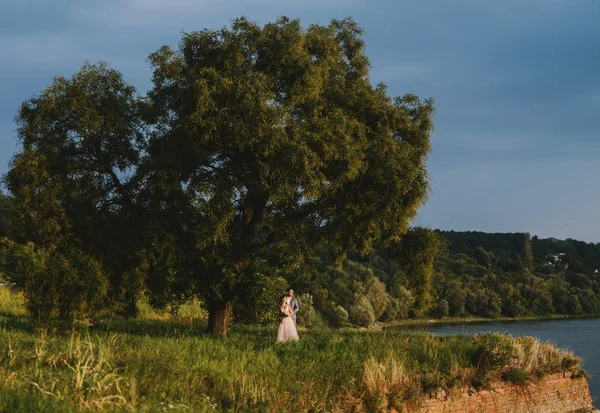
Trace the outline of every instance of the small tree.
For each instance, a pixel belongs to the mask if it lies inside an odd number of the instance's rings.
[[[350,308],[348,312],[350,323],[357,325],[367,327],[371,326],[376,320],[374,311],[367,297],[361,295],[355,298],[355,302]]]
[[[35,320],[42,321],[54,317],[71,318],[76,314],[83,316],[96,313],[101,303],[131,314],[135,314],[135,297],[142,286],[140,268],[142,264],[139,258],[143,212],[136,204],[135,194],[138,182],[133,178],[143,145],[138,99],[133,88],[125,83],[120,74],[104,64],[87,64],[71,78],[58,77],[43,93],[23,103],[17,117],[18,136],[23,149],[12,158],[10,170],[3,179],[14,198],[19,216],[19,232],[22,238],[32,242],[32,255],[37,257],[35,271],[23,274],[14,268],[6,269],[24,290],[28,306]],[[26,247],[14,245],[17,251]]]
[[[297,320],[300,325],[309,327],[314,325],[317,319],[317,315],[316,311],[313,306],[313,299],[311,295],[307,293],[303,294],[299,294],[297,298],[300,310],[297,316]]]

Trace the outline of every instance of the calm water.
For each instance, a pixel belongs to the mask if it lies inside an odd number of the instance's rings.
[[[541,321],[517,321],[492,323],[434,326],[426,326],[418,328],[432,333],[442,335],[463,334],[470,335],[478,333],[498,332],[515,336],[520,335],[527,335],[536,337],[542,341],[551,343],[560,348],[567,349],[583,359],[583,367],[590,375],[589,384],[595,406],[600,405],[600,319],[592,319],[555,320]]]

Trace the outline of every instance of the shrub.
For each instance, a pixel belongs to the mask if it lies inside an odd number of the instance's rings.
[[[297,315],[297,321],[300,325],[309,327],[314,325],[316,321],[317,317],[316,311],[313,306],[313,298],[310,294],[306,293],[297,296],[299,307],[299,311]]]
[[[407,318],[412,307],[415,301],[414,297],[411,291],[404,287],[400,287],[398,293],[397,297],[398,301],[397,314],[397,318]]]
[[[348,312],[343,306],[339,305],[332,301],[331,306],[331,311],[332,317],[330,317],[331,320],[336,327],[343,327],[348,324],[349,316]]]
[[[372,308],[373,308],[375,320],[379,320],[385,312],[389,304],[388,294],[387,293],[385,284],[375,277],[371,277],[367,282],[366,287],[366,296],[370,303]]]
[[[6,255],[2,262],[2,269],[6,277],[23,291],[27,310],[38,327],[47,327],[56,324],[58,319],[69,324],[95,316],[104,305],[108,287],[108,281],[98,261],[76,248],[66,248],[60,249],[54,246],[49,248],[37,248],[33,243],[19,244],[3,239],[2,244],[2,253]]]
[[[526,308],[522,305],[520,297],[518,294],[510,294],[504,301],[502,307],[502,312],[505,316],[512,317],[517,317],[522,315],[526,313]]]
[[[392,321],[396,320],[398,318],[399,310],[400,303],[399,300],[391,296],[388,296],[388,305],[386,310],[382,317],[383,321],[389,322]]]
[[[499,298],[495,293],[491,293],[488,304],[488,307],[486,312],[486,316],[489,318],[496,318],[500,317],[501,313],[501,302]]]
[[[356,297],[355,304],[351,306],[348,312],[350,321],[353,324],[367,327],[372,325],[376,321],[375,314],[371,305],[368,299],[363,295]]]
[[[482,389],[489,388],[490,380],[489,373],[495,371],[500,371],[506,366],[512,365],[517,356],[515,354],[515,349],[511,340],[500,334],[486,334],[484,335],[476,335],[475,338],[476,345],[470,355],[471,362],[475,368],[474,375],[471,383],[475,389]]]
[[[531,375],[528,372],[521,368],[512,368],[502,373],[501,377],[503,381],[508,381],[514,384],[520,385],[524,385],[531,379]]]
[[[390,293],[388,296],[388,305],[382,319],[386,321],[392,321],[408,317],[412,306],[414,303],[414,299],[412,294],[409,290],[402,286],[396,286],[391,288]]]
[[[233,308],[235,320],[239,322],[250,324],[260,324],[265,325],[277,322],[277,308],[279,300],[284,293],[287,286],[287,281],[281,277],[273,278],[259,273],[255,275],[253,283],[246,288],[246,294],[235,302]]]

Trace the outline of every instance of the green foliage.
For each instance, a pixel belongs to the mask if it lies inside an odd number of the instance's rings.
[[[508,381],[514,384],[520,385],[524,385],[530,381],[532,377],[528,372],[521,368],[512,368],[502,373],[501,377],[503,381]]]
[[[522,305],[520,297],[518,294],[514,294],[507,296],[503,303],[502,308],[502,312],[505,316],[510,317],[518,317],[526,314],[526,308]]]
[[[349,321],[349,314],[347,310],[343,307],[339,305],[332,301],[331,306],[331,317],[330,317],[333,321],[334,326],[339,327],[343,327],[347,325]]]
[[[279,301],[284,294],[288,284],[284,278],[280,277],[275,278],[260,273],[253,276],[253,282],[249,283],[244,295],[239,296],[235,303],[234,317],[236,321],[246,324],[274,325],[277,321],[277,310]],[[305,311],[304,306],[299,303],[301,310]],[[307,308],[306,310],[311,311]]]
[[[523,239],[524,237],[523,244],[523,252],[522,252],[524,264],[526,269],[532,270],[534,266],[534,260],[530,235],[529,233],[525,233]]]
[[[390,302],[388,294],[386,291],[386,287],[385,284],[374,277],[370,278],[367,283],[365,287],[365,294],[370,303],[373,310],[375,321],[379,320],[386,311],[388,307]]]
[[[26,299],[26,307],[29,313],[39,326],[48,326],[54,319],[71,320],[80,320],[95,316],[103,306],[107,293],[107,282],[98,262],[80,251],[72,249],[60,251],[37,248],[31,243],[24,245],[16,243],[3,239],[0,252],[4,257],[0,263],[0,268],[8,280],[23,291]]]
[[[437,231],[439,237],[447,236],[459,245],[459,249],[441,239],[438,248],[427,247],[422,254],[432,254],[433,267],[428,295],[448,302],[448,315],[454,317],[465,317],[474,316],[488,318],[532,316],[545,316],[553,314],[595,314],[599,312],[600,277],[593,274],[588,275],[571,272],[567,269],[536,265],[532,271],[519,264],[529,259],[521,255],[529,249],[522,246],[530,241],[533,253],[537,251],[538,238],[531,239],[525,234],[445,233]],[[349,260],[340,267],[336,267],[322,255],[316,257],[308,285],[315,298],[315,306],[333,326],[338,324],[330,305],[332,300],[348,310],[355,305],[357,297],[364,296],[368,298],[377,320],[390,322],[419,314],[414,296],[421,292],[406,287],[409,283],[410,267],[419,260],[409,260],[397,255],[401,249],[374,249],[369,255],[349,254]],[[374,297],[387,298],[384,312],[378,318],[377,301]],[[431,306],[427,313],[433,316],[446,315],[445,311],[436,305]],[[533,255],[534,263],[542,262],[546,258]],[[404,239],[406,243],[410,240],[411,229]],[[485,244],[489,250],[473,243]]]
[[[283,267],[297,267],[309,260],[315,247],[322,244],[333,263],[340,264],[348,251],[369,252],[375,240],[383,243],[400,238],[427,194],[425,166],[434,109],[430,101],[422,101],[412,95],[390,99],[384,85],[371,87],[361,30],[352,19],[334,20],[327,26],[313,25],[305,29],[299,21],[281,18],[262,27],[243,18],[234,20],[230,27],[215,31],[206,30],[185,34],[177,50],[164,46],[150,56],[154,85],[148,96],[147,120],[155,132],[149,139],[148,175],[152,180],[151,195],[157,206],[177,213],[185,234],[178,242],[192,244],[201,260],[193,276],[209,304],[218,306],[237,297],[249,263],[260,257]]]
[[[488,252],[483,248],[479,246],[477,248],[476,246],[474,253],[474,257],[478,264],[482,266],[487,267],[491,266],[492,264],[493,255]]]
[[[580,303],[579,299],[577,295],[572,294],[567,297],[566,305],[565,303],[565,308],[568,314],[577,315],[581,314],[583,309]]]
[[[297,320],[298,324],[302,326],[309,327],[314,326],[317,321],[317,314],[314,308],[313,303],[313,298],[310,294],[306,293],[297,296],[298,304],[300,309],[297,315]]]
[[[14,238],[17,227],[17,223],[16,223],[18,215],[14,199],[0,192],[0,238],[10,236]]]
[[[448,304],[448,315],[453,317],[457,317],[461,315],[464,311],[465,307],[466,293],[458,281],[454,281],[450,283],[445,292],[445,299]]]
[[[444,299],[440,299],[434,311],[435,316],[440,317],[438,318],[448,317],[449,315],[449,306],[448,302]]]
[[[67,319],[90,316],[104,303],[117,308],[127,306],[140,288],[139,277],[130,279],[138,265],[136,247],[142,238],[137,226],[143,218],[139,209],[133,210],[136,183],[132,176],[140,159],[141,130],[138,109],[139,102],[134,89],[123,81],[121,75],[104,64],[85,64],[72,78],[56,77],[52,85],[40,94],[23,103],[17,118],[19,139],[23,150],[14,155],[5,181],[20,215],[18,232],[24,240],[33,242],[34,247],[14,247],[31,249],[35,269],[28,273],[15,268],[9,269],[24,291],[34,318],[41,323],[56,316]],[[110,300],[105,299],[108,291],[111,295]]]
[[[244,18],[234,20],[229,28],[185,33],[177,49],[165,46],[150,55],[154,87],[142,97],[106,64],[86,64],[70,78],[59,77],[43,92],[22,104],[18,117],[18,135],[23,149],[15,155],[5,181],[22,216],[23,241],[32,241],[60,269],[49,278],[56,280],[66,274],[70,286],[79,272],[89,270],[100,286],[94,290],[86,279],[73,289],[56,288],[51,300],[73,301],[66,313],[72,313],[83,296],[116,312],[135,316],[137,298],[144,289],[156,307],[174,306],[193,295],[201,296],[210,314],[208,326],[225,334],[232,300],[242,303],[257,262],[268,262],[270,268],[297,268],[310,261],[315,248],[322,248],[333,264],[340,265],[348,252],[368,253],[376,241],[383,246],[401,239],[429,190],[425,164],[432,127],[433,103],[410,94],[390,98],[385,85],[372,86],[361,28],[352,19],[332,20],[328,26],[312,25],[305,29],[299,21],[283,17],[262,27]],[[377,318],[384,313],[387,301],[377,280],[364,281]],[[40,294],[47,286],[38,277],[26,294]],[[259,279],[260,289],[275,288]],[[32,303],[43,298],[30,296]]]
[[[367,297],[363,295],[360,295],[355,298],[355,302],[349,309],[348,313],[350,322],[355,325],[367,327],[371,326],[376,320],[374,311],[372,306],[370,302]]]
[[[411,291],[415,300],[412,310],[416,316],[425,314],[433,306],[432,281],[434,273],[434,261],[437,255],[444,251],[445,246],[443,240],[434,232],[426,228],[416,227],[411,229],[391,251],[400,263],[406,278],[402,281],[405,287]]]
[[[413,95],[390,97],[384,84],[372,87],[361,28],[350,18],[304,28],[299,21],[283,17],[263,27],[240,17],[227,28],[186,33],[177,48],[162,47],[149,57],[153,72],[153,88],[142,97],[105,63],[86,64],[70,78],[57,76],[50,87],[23,103],[17,116],[20,151],[15,154],[4,181],[12,196],[0,195],[0,273],[23,290],[31,313],[40,325],[56,318],[72,320],[93,318],[101,310],[132,316],[138,313],[137,299],[143,295],[153,307],[177,312],[180,305],[195,297],[209,313],[209,328],[225,333],[232,315],[238,322],[269,323],[284,279],[312,297],[315,309],[334,325],[364,325],[429,314],[496,318],[503,316],[600,313],[600,245],[572,240],[540,239],[525,233],[495,234],[433,230],[409,226],[428,191],[425,161],[429,150],[434,104]]]
[[[471,363],[475,366],[473,385],[474,389],[485,389],[490,387],[490,372],[496,370],[502,370],[503,366],[510,366],[516,357],[512,343],[504,339],[500,334],[492,334],[478,336],[480,340],[476,340],[476,344],[472,349],[469,355]]]

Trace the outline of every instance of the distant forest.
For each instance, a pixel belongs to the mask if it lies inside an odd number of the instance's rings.
[[[431,240],[437,238],[437,245],[429,252],[419,251],[418,245],[395,254],[385,250],[377,250],[365,257],[351,256],[340,270],[321,268],[310,287],[320,310],[334,320],[337,313],[345,315],[344,309],[349,309],[351,323],[367,325],[374,320],[390,321],[408,317],[463,317],[476,316],[486,318],[559,315],[594,315],[600,313],[599,291],[600,244],[588,243],[572,239],[560,240],[553,238],[542,239],[525,233],[493,233],[444,231],[413,228],[407,235],[406,242],[411,243],[415,232],[426,233]],[[433,263],[430,274],[424,265],[414,265],[414,259],[424,259],[429,253],[433,254]]]
[[[368,255],[350,254],[342,264],[332,262],[323,244],[321,254],[317,251],[310,264],[299,268],[278,268],[265,260],[262,267],[269,277],[258,277],[256,282],[248,284],[246,293],[236,303],[235,320],[246,323],[268,323],[273,321],[273,303],[289,284],[294,287],[301,302],[300,323],[307,325],[325,323],[339,327],[349,325],[368,326],[378,321],[393,321],[414,317],[465,317],[474,316],[487,318],[554,315],[600,315],[599,293],[600,244],[588,243],[572,239],[562,240],[551,238],[543,239],[524,233],[495,233],[442,231],[416,227],[409,230],[399,243],[383,248],[376,248]],[[9,197],[0,194],[0,238],[6,247],[10,233],[15,234],[17,211]],[[11,249],[0,247],[0,268],[4,268],[4,280],[28,277],[12,264]],[[151,297],[151,303],[161,307],[161,301]],[[170,308],[176,313],[176,305]]]

